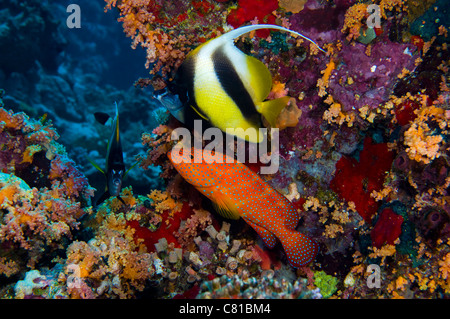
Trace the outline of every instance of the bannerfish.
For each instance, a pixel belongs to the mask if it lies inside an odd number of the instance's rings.
[[[97,200],[96,205],[98,205],[108,198],[114,196],[124,204],[126,204],[120,196],[123,179],[129,171],[125,172],[125,167],[119,129],[119,112],[117,103],[115,103],[115,115],[112,126],[112,133],[108,143],[106,158],[106,167],[103,171],[97,164],[92,161],[91,162],[99,171],[105,175],[106,181],[105,191],[99,199]],[[107,113],[97,112],[93,114],[98,122],[104,125],[110,117]]]
[[[202,119],[225,132],[227,128],[256,129],[256,136],[249,136],[240,130],[228,133],[250,142],[257,143],[263,141],[263,134],[257,129],[262,128],[261,113],[273,128],[281,111],[289,102],[289,96],[265,101],[271,91],[272,83],[272,77],[267,67],[259,60],[240,51],[234,44],[234,40],[240,36],[255,30],[264,29],[275,29],[291,33],[301,37],[311,42],[324,52],[314,41],[299,33],[277,25],[261,24],[240,27],[206,42],[190,52],[177,71],[174,81],[169,82],[166,89],[155,92],[155,97],[181,122],[187,124],[195,119]]]
[[[213,162],[212,156],[203,151],[203,163],[194,163],[190,156],[194,153],[180,155],[183,160],[173,160],[171,150],[168,154],[169,159],[175,168],[182,177],[204,195],[211,200],[218,213],[227,218],[234,219],[243,218],[259,235],[269,248],[274,248],[278,239],[281,243],[287,256],[289,263],[294,267],[300,267],[306,265],[316,258],[318,250],[318,245],[314,240],[295,230],[300,218],[293,204],[245,165],[224,155],[223,163]]]

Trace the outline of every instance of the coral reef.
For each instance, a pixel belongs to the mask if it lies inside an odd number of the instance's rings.
[[[316,299],[321,298],[321,294],[316,290],[311,290],[306,287],[306,279],[299,281],[290,282],[284,278],[280,280],[273,277],[274,273],[269,271],[263,274],[262,278],[249,277],[244,274],[242,278],[236,275],[233,277],[223,276],[203,283],[198,297],[201,299],[228,298],[237,299]]]
[[[173,0],[107,0],[103,4],[79,0],[89,18],[83,35],[65,30],[61,17],[67,17],[64,4],[28,0],[22,5],[15,1],[0,1],[0,30],[0,142],[0,298],[88,299],[139,298],[181,299],[250,298],[281,299],[420,298],[427,299],[450,298],[450,156],[449,135],[450,111],[448,28],[448,1],[356,0],[321,1],[257,0]],[[319,245],[317,257],[306,266],[292,268],[281,245],[266,247],[256,231],[243,221],[222,219],[211,202],[179,175],[166,156],[174,144],[170,136],[181,126],[153,96],[154,90],[163,88],[174,76],[187,54],[197,46],[232,29],[254,23],[274,23],[305,34],[327,51],[325,55],[302,40],[282,32],[262,30],[236,40],[236,47],[266,64],[274,80],[269,98],[292,97],[279,117],[279,171],[261,178],[290,201],[299,223],[294,230],[309,234]],[[87,158],[103,165],[109,132],[95,123],[92,112],[111,112],[114,101],[118,103],[121,116],[121,135],[127,169],[136,162],[121,193],[122,202],[113,197],[94,207],[94,189],[102,188]],[[380,8],[380,26],[368,26],[370,4]],[[129,36],[132,48],[120,62],[115,61],[129,46]],[[119,79],[127,78],[128,84],[118,88]],[[247,165],[254,170],[260,163]]]
[[[57,66],[56,59],[59,53],[64,49],[67,44],[66,40],[61,34],[61,26],[58,22],[51,14],[49,6],[42,5],[40,1],[27,1],[27,5],[23,6],[20,1],[0,1],[0,22],[1,26],[0,41],[0,48],[2,52],[0,59],[0,68],[6,73],[27,71],[34,66],[35,60],[37,60],[45,67],[55,72]]]
[[[191,1],[181,0],[173,2],[169,5],[163,1],[128,1],[107,0],[105,10],[117,7],[121,17],[117,20],[123,23],[124,31],[128,37],[132,38],[132,47],[136,48],[138,44],[146,50],[147,57],[146,68],[151,68],[151,73],[155,74],[160,70],[164,76],[180,66],[186,54],[189,50],[209,38],[217,36],[221,32],[217,25],[223,25],[223,18],[221,11],[223,7],[221,3],[205,1]]]
[[[68,158],[62,146],[56,142],[58,136],[55,130],[48,124],[44,124],[40,121],[31,119],[23,113],[15,113],[0,108],[2,150],[1,155],[1,180],[0,199],[1,203],[0,240],[2,247],[2,268],[7,267],[2,272],[9,277],[28,267],[33,268],[49,262],[49,258],[56,257],[65,246],[79,228],[80,224],[79,220],[85,215],[91,213],[90,200],[93,195],[93,190],[84,176],[77,168],[74,162]]]

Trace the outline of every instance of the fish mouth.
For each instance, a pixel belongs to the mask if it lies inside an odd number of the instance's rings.
[[[165,89],[154,92],[154,94],[155,98],[161,102],[169,111],[174,112],[175,112],[183,108],[183,105],[179,98],[180,97],[176,94],[171,93],[168,89]]]
[[[122,181],[121,180],[117,178],[118,179],[113,179],[110,184],[109,191],[112,196],[118,196],[120,193]]]

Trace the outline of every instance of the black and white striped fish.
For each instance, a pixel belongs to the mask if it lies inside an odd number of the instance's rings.
[[[119,112],[117,103],[115,103],[115,115],[112,126],[112,132],[111,137],[108,143],[106,159],[106,167],[103,171],[97,164],[92,161],[91,162],[99,171],[105,175],[106,181],[105,191],[99,199],[97,200],[96,205],[100,204],[109,197],[114,196],[120,200],[124,204],[123,199],[119,196],[122,188],[122,181],[126,174],[124,161],[122,147],[120,139],[119,122]],[[109,115],[102,112],[96,112],[94,115],[97,121],[104,125],[109,120]]]
[[[227,128],[242,128],[243,131],[237,130],[233,135],[254,143],[262,142],[263,137],[258,128],[262,127],[261,113],[273,128],[279,114],[289,101],[288,96],[277,99],[265,101],[272,88],[272,77],[267,67],[259,60],[240,51],[234,44],[234,40],[243,34],[260,29],[274,29],[288,32],[304,38],[317,46],[321,51],[325,52],[315,42],[301,34],[280,26],[263,24],[244,26],[226,33],[199,46],[188,54],[185,60],[178,70],[175,81],[169,86],[169,90],[178,96],[167,94],[167,91],[157,97],[177,119],[184,123],[192,121],[192,112],[226,133]],[[260,133],[252,137],[242,132],[249,128],[254,128]]]

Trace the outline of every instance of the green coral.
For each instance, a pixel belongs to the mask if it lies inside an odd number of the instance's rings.
[[[320,290],[320,292],[323,298],[328,298],[334,294],[337,290],[338,279],[337,278],[330,275],[327,275],[324,271],[314,272],[314,283]]]
[[[266,48],[271,50],[274,54],[278,55],[280,52],[285,52],[289,51],[289,46],[286,41],[286,39],[287,35],[279,32],[275,32],[271,34],[272,41],[271,39],[271,43],[264,39],[261,40],[260,45],[262,48]]]
[[[373,41],[376,37],[376,33],[374,29],[372,28],[368,28],[365,30],[360,29],[360,35],[357,39],[357,41],[364,44],[368,44]]]

